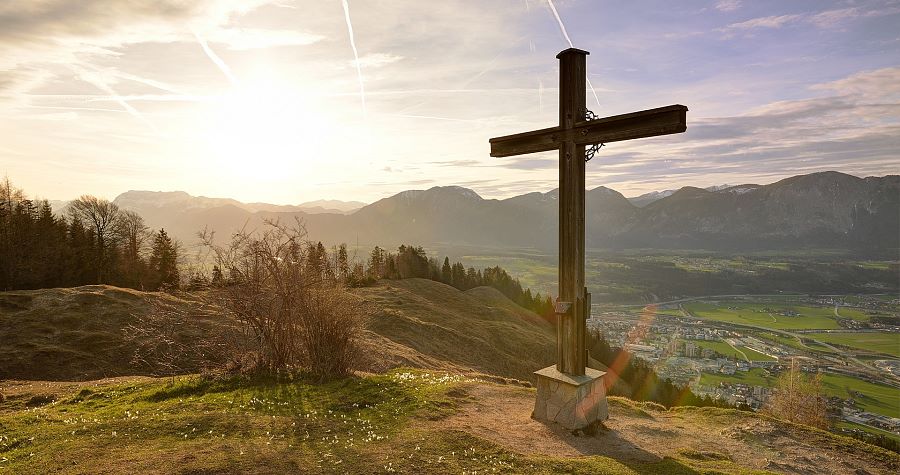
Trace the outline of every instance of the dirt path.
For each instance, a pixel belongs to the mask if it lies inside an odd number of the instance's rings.
[[[517,453],[568,457],[590,455],[608,456],[627,464],[660,461],[663,457],[690,454],[727,458],[745,467],[784,473],[823,473],[828,474],[865,473],[894,473],[891,464],[898,461],[880,460],[872,454],[852,447],[839,447],[830,436],[750,414],[734,413],[714,415],[701,409],[670,411],[643,410],[629,401],[610,399],[610,419],[605,423],[606,429],[593,436],[576,436],[566,430],[530,419],[534,395],[533,390],[497,385],[480,384],[465,386],[464,406],[456,415],[433,423],[444,429],[461,430],[491,441]]]

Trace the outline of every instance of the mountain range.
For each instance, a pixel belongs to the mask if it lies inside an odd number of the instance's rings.
[[[694,249],[738,251],[819,248],[858,250],[883,250],[900,248],[900,175],[861,178],[838,172],[823,172],[796,176],[766,185],[749,184],[706,189],[686,187],[638,206],[618,192],[602,186],[586,191],[586,244],[588,248],[619,248]],[[325,202],[315,210],[300,207],[242,203],[235,200],[195,197],[183,192],[128,191],[114,200],[121,207],[139,212],[154,229],[162,227],[186,242],[193,242],[197,231],[207,227],[223,234],[247,226],[250,230],[269,218],[292,222],[295,216],[303,219],[311,238],[332,244],[342,242],[369,246],[394,246],[403,242],[428,246],[445,244],[496,247],[521,247],[554,250],[557,242],[558,190],[529,193],[501,200],[483,198],[473,191],[459,186],[439,186],[424,190],[408,190],[352,211],[352,204]]]
[[[670,189],[669,190],[655,191],[647,193],[634,197],[627,198],[629,202],[639,207],[643,207],[651,203],[674,194],[678,190]],[[724,184],[704,188],[705,190],[713,192],[732,187],[732,185]]]

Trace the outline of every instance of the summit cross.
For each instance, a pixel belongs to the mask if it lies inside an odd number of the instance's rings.
[[[559,149],[559,280],[558,297],[555,307],[557,318],[557,362],[555,370],[551,367],[538,372],[538,399],[536,417],[544,419],[559,419],[556,415],[541,416],[543,409],[540,402],[542,377],[549,377],[554,382],[570,382],[578,387],[598,378],[595,374],[586,376],[587,356],[585,345],[586,321],[590,315],[590,296],[585,286],[585,165],[603,144],[612,142],[679,133],[686,131],[686,106],[674,105],[609,117],[598,118],[586,108],[586,57],[589,52],[570,47],[559,53],[559,126],[490,139],[491,157],[504,157]],[[556,421],[573,428],[590,424],[590,420],[577,422],[582,415],[576,414],[574,422],[570,423],[566,416]],[[569,403],[565,401],[553,402],[550,397],[550,406]],[[588,395],[594,389],[586,389]],[[550,384],[554,389],[559,385]]]

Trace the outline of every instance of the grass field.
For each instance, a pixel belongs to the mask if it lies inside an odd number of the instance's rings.
[[[712,303],[704,302],[692,302],[684,305],[690,313],[698,318],[731,323],[786,330],[817,329],[840,329],[831,307],[815,307],[788,305],[781,303],[759,303],[725,302]],[[797,316],[782,316],[776,312],[796,311]],[[774,310],[770,313],[764,309]]]
[[[865,322],[870,320],[872,318],[870,316],[860,309],[848,307],[838,307],[838,314],[842,317]]]
[[[843,333],[815,333],[807,334],[809,337],[826,343],[875,352],[900,358],[900,333],[857,333],[845,332]]]
[[[835,353],[831,349],[807,338],[802,343],[795,338],[771,332],[758,332],[752,334],[757,337],[771,341],[800,350],[805,351],[813,350],[814,351],[826,353]]]
[[[871,383],[848,376],[833,374],[824,374],[823,379],[823,389],[827,394],[847,399],[852,397],[860,408],[866,411],[885,415],[891,417],[900,417],[900,389],[884,385]],[[853,392],[859,392],[859,396],[854,395]]]
[[[900,435],[887,431],[876,428],[854,423],[844,421],[840,421],[835,424],[836,427],[842,428],[857,429],[876,434],[882,435],[900,442]]]
[[[848,376],[827,373],[822,376],[823,391],[829,396],[835,396],[845,399],[854,399],[860,409],[892,417],[900,417],[900,390],[889,386],[872,383]],[[777,377],[760,368],[754,368],[747,372],[738,372],[732,375],[705,373],[701,375],[700,384],[714,386],[721,382],[738,383],[768,387],[775,385]]]
[[[715,386],[722,382],[731,383],[733,384],[738,383],[753,386],[758,386],[769,387],[774,385],[777,376],[773,376],[766,370],[759,368],[754,368],[746,372],[737,372],[733,375],[728,375],[717,373],[701,373],[700,385]]]
[[[730,346],[727,342],[721,341],[693,341],[696,345],[702,348],[709,348],[718,353],[727,357],[741,360],[752,361],[775,361],[775,359],[752,349],[739,345],[737,349],[744,353],[742,354]]]

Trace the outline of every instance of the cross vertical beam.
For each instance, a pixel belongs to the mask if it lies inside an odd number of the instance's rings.
[[[555,368],[549,367],[537,372],[539,382],[543,379],[559,382],[567,378],[586,376],[586,324],[590,310],[590,295],[585,287],[585,146],[686,132],[686,106],[677,104],[602,118],[586,118],[586,51],[570,48],[559,53],[560,89],[559,125],[553,127],[493,138],[489,140],[491,157],[506,157],[559,149],[559,291],[555,309],[557,317],[557,363]],[[552,416],[547,412],[544,397],[549,389],[542,391],[539,383],[536,414],[544,414],[536,417],[558,418],[558,407]],[[566,376],[559,380],[559,374]],[[590,377],[596,379],[597,373]]]
[[[585,244],[585,147],[568,138],[560,145],[559,153],[559,300],[572,303],[568,311],[558,316],[557,329],[557,369],[561,372],[574,375],[584,375],[586,363],[585,338],[584,254]],[[560,75],[559,128],[563,130],[572,130],[577,123],[585,120],[586,92],[586,51],[570,48],[558,54]]]

